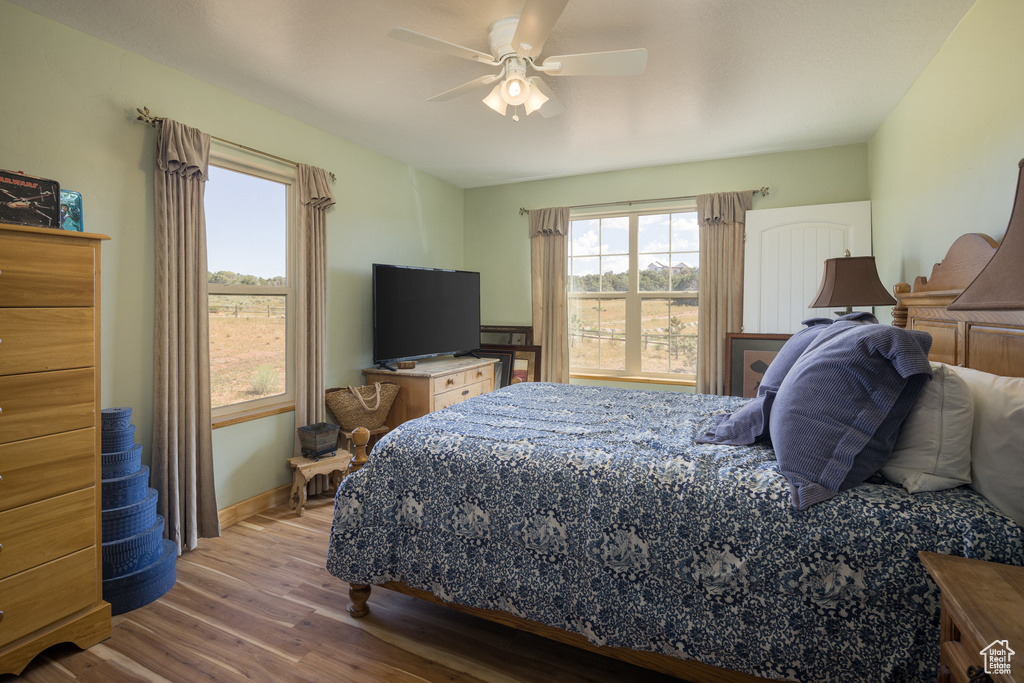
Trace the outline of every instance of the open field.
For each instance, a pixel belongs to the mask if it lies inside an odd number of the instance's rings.
[[[282,297],[267,297],[211,295],[209,303],[210,354],[212,406],[216,407],[284,393],[286,373],[286,320]]]
[[[671,304],[669,299],[648,299],[643,301],[641,308],[641,339],[642,371],[682,374],[693,374],[696,370],[697,305],[695,299]],[[625,370],[625,299],[570,299],[570,363],[573,368],[596,368],[616,370]]]

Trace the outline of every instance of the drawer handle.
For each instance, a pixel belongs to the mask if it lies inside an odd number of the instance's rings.
[[[2,622],[3,621],[4,613],[3,611],[0,611],[0,622]]]
[[[972,683],[976,681],[979,683],[992,683],[992,678],[987,674],[982,666],[972,665],[967,668],[966,673]]]
[[[446,384],[447,385],[453,385],[455,382],[454,378],[448,378]]]
[[[467,389],[462,392],[461,391],[461,395],[465,396],[469,394],[471,390]]]
[[[484,373],[480,370],[478,370],[477,373],[477,377],[482,377]]]

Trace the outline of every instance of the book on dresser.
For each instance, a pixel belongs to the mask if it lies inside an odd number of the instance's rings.
[[[86,649],[111,635],[111,608],[102,598],[100,452],[100,244],[107,236],[0,223],[0,491],[0,674],[19,673],[43,649],[67,641]]]
[[[378,382],[392,382],[401,386],[385,424],[390,429],[402,423],[493,390],[495,374],[494,367],[497,359],[485,358],[443,356],[419,361],[414,368],[393,370],[375,368],[363,369],[367,384]]]

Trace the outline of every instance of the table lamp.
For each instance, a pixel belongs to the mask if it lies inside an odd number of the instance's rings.
[[[853,306],[866,306],[895,305],[896,301],[886,290],[878,277],[874,256],[865,256],[853,257],[847,249],[844,257],[826,259],[822,282],[815,299],[809,304],[809,308],[821,308],[839,306],[846,306],[845,310],[835,312],[837,316],[853,313]]]

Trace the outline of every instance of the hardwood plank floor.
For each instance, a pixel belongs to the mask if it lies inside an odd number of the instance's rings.
[[[310,499],[301,518],[286,506],[278,506],[225,529],[222,538],[202,540],[199,548],[180,557],[177,564],[177,584],[164,596],[147,606],[113,618],[112,638],[84,652],[69,644],[52,647],[34,660],[20,677],[0,676],[2,682],[17,680],[36,683],[94,682],[98,683],[230,681],[286,682],[367,681],[397,683],[449,682],[453,683],[541,681],[578,682],[660,682],[677,680],[394,592],[375,588],[370,601],[371,615],[357,621],[348,615],[347,585],[330,575],[325,568],[333,499],[328,495]]]

